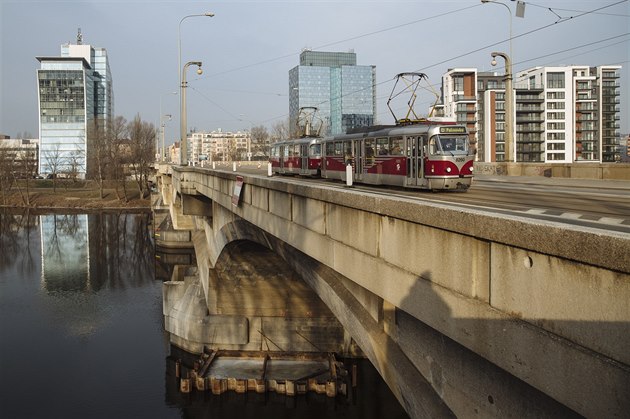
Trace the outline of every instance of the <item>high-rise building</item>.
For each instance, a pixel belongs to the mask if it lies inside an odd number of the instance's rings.
[[[317,107],[318,115],[324,122],[324,127],[322,134],[340,134],[357,127],[373,125],[376,113],[376,89],[375,66],[356,65],[356,52],[326,52],[305,50],[300,55],[300,65],[293,68],[289,71],[289,112],[292,132],[293,131],[301,108],[306,107]]]
[[[619,66],[565,66],[561,67],[538,67],[517,73],[513,86],[515,118],[513,151],[517,162],[548,162],[561,163],[584,162],[613,162],[619,160],[620,129]],[[456,118],[458,122],[467,124],[471,133],[475,138],[470,141],[477,144],[478,160],[489,162],[505,161],[505,86],[504,75],[482,72],[468,68],[450,70],[442,76],[442,102],[440,107],[444,116]]]
[[[38,89],[40,149],[39,154],[39,172],[43,174],[61,174],[65,173],[85,177],[88,170],[89,158],[91,151],[91,136],[95,131],[106,132],[113,119],[113,89],[112,80],[106,49],[82,44],[82,37],[79,29],[76,44],[61,44],[61,54],[57,57],[36,57],[42,66],[37,72]]]

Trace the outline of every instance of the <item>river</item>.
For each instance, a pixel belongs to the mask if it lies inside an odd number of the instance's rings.
[[[181,394],[173,377],[171,347],[163,327],[162,304],[162,282],[157,280],[150,214],[115,213],[18,215],[0,211],[0,417],[5,418],[229,418],[403,418],[407,416],[373,367],[365,360],[356,361],[358,366],[358,387],[350,397],[330,399],[323,395],[281,396],[270,393],[265,396],[226,394],[214,397],[210,392]]]

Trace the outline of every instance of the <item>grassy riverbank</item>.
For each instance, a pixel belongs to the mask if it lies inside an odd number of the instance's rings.
[[[20,181],[19,185],[15,185],[8,191],[0,191],[0,207],[11,208],[58,209],[86,209],[90,210],[121,209],[150,209],[150,198],[141,198],[135,183],[129,183],[126,188],[126,195],[121,186],[117,191],[113,185],[106,185],[103,191],[103,198],[100,197],[100,191],[98,185],[91,181],[57,181],[57,187],[53,188],[52,180],[30,180],[29,185],[29,193],[27,198],[25,181]]]

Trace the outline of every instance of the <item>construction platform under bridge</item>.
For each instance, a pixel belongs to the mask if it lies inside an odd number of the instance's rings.
[[[181,393],[189,393],[194,390],[202,392],[209,391],[214,395],[220,395],[227,391],[239,393],[253,392],[261,394],[271,392],[291,396],[312,392],[330,397],[347,394],[348,387],[356,382],[354,373],[350,376],[342,363],[337,361],[333,353],[325,353],[246,351],[236,351],[224,350],[214,351],[205,349],[199,360],[195,361],[192,369],[183,368],[180,361],[176,361],[176,376],[179,380]]]

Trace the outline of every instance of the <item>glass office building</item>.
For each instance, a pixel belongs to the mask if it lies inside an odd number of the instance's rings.
[[[111,74],[105,49],[81,44],[80,33],[75,44],[66,44],[61,46],[61,55],[57,57],[37,57],[42,66],[37,72],[39,112],[39,133],[40,139],[39,174],[63,174],[85,178],[88,168],[90,148],[90,133],[95,126],[106,131],[113,119],[113,91]]]
[[[344,133],[353,128],[373,125],[376,112],[376,97],[375,66],[356,66],[356,54],[352,52],[345,53],[340,52],[303,51],[300,56],[300,64],[289,71],[289,110],[292,131],[295,127],[300,108],[305,107],[318,107],[318,113],[324,122],[324,128],[322,134],[333,135]]]

